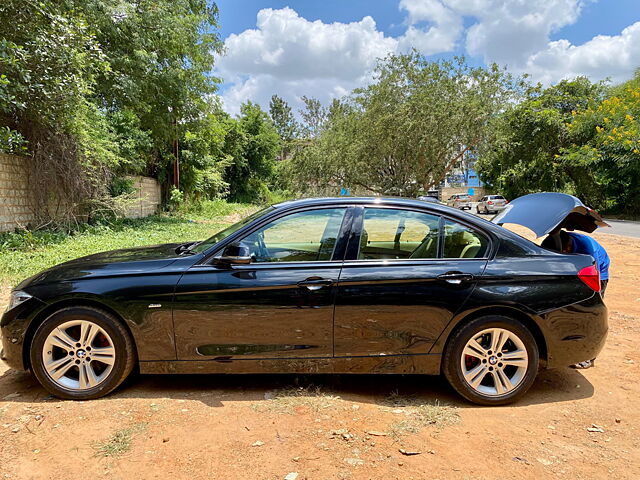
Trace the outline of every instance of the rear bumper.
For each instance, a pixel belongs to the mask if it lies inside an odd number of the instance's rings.
[[[579,362],[596,358],[605,345],[608,329],[608,312],[599,294],[594,294],[591,298],[582,302],[549,312],[541,316],[547,327],[545,334],[547,346],[547,368],[553,368],[570,366]]]

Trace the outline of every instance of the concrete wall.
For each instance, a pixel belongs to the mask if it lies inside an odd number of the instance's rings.
[[[133,185],[136,191],[135,196],[135,201],[127,205],[125,209],[125,216],[129,218],[142,218],[157,213],[161,202],[161,187],[157,180],[150,177],[136,176],[138,177],[128,177],[134,181]]]
[[[34,220],[28,183],[28,157],[24,157],[0,153],[0,231],[12,231],[19,227],[26,227]],[[133,200],[128,202],[125,209],[125,216],[132,218],[140,218],[157,213],[161,200],[161,188],[156,179],[148,177],[132,177],[136,191]]]
[[[27,171],[25,163],[28,160],[23,157],[0,153],[0,231],[8,231],[20,226],[25,226],[33,220],[33,214],[30,207]]]

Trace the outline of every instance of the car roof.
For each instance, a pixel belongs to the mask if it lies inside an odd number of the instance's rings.
[[[397,197],[348,197],[330,197],[308,198],[283,202],[273,205],[274,208],[294,208],[308,206],[339,205],[359,205],[368,204],[366,205],[376,204],[394,206],[402,206],[424,208],[427,204],[430,209],[446,211],[447,212],[458,212],[456,209],[446,206],[411,198]]]

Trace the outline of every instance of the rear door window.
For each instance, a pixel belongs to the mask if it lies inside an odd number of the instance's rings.
[[[415,258],[413,259],[438,258],[439,227],[440,217],[436,215],[406,210],[392,209],[366,208],[364,214],[363,223],[358,254],[358,260],[402,259]]]
[[[444,235],[443,258],[483,258],[487,256],[489,246],[489,242],[487,237],[475,229],[451,220],[446,220],[444,227]]]

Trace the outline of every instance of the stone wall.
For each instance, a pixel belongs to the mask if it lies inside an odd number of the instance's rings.
[[[161,186],[155,178],[138,176],[136,177],[128,177],[133,181],[133,185],[135,189],[135,200],[126,206],[125,211],[125,216],[129,218],[142,218],[157,213],[161,202]]]
[[[21,226],[25,226],[33,220],[33,214],[30,207],[28,181],[28,173],[25,164],[26,158],[18,156],[0,153],[0,231],[9,231]]]
[[[29,159],[25,157],[0,153],[0,231],[12,231],[20,227],[26,227],[34,220],[28,183],[28,172],[27,163]],[[134,199],[128,202],[125,211],[125,215],[130,218],[140,218],[157,213],[159,207],[161,203],[161,188],[156,179],[148,177],[131,177],[134,182],[135,193]]]

